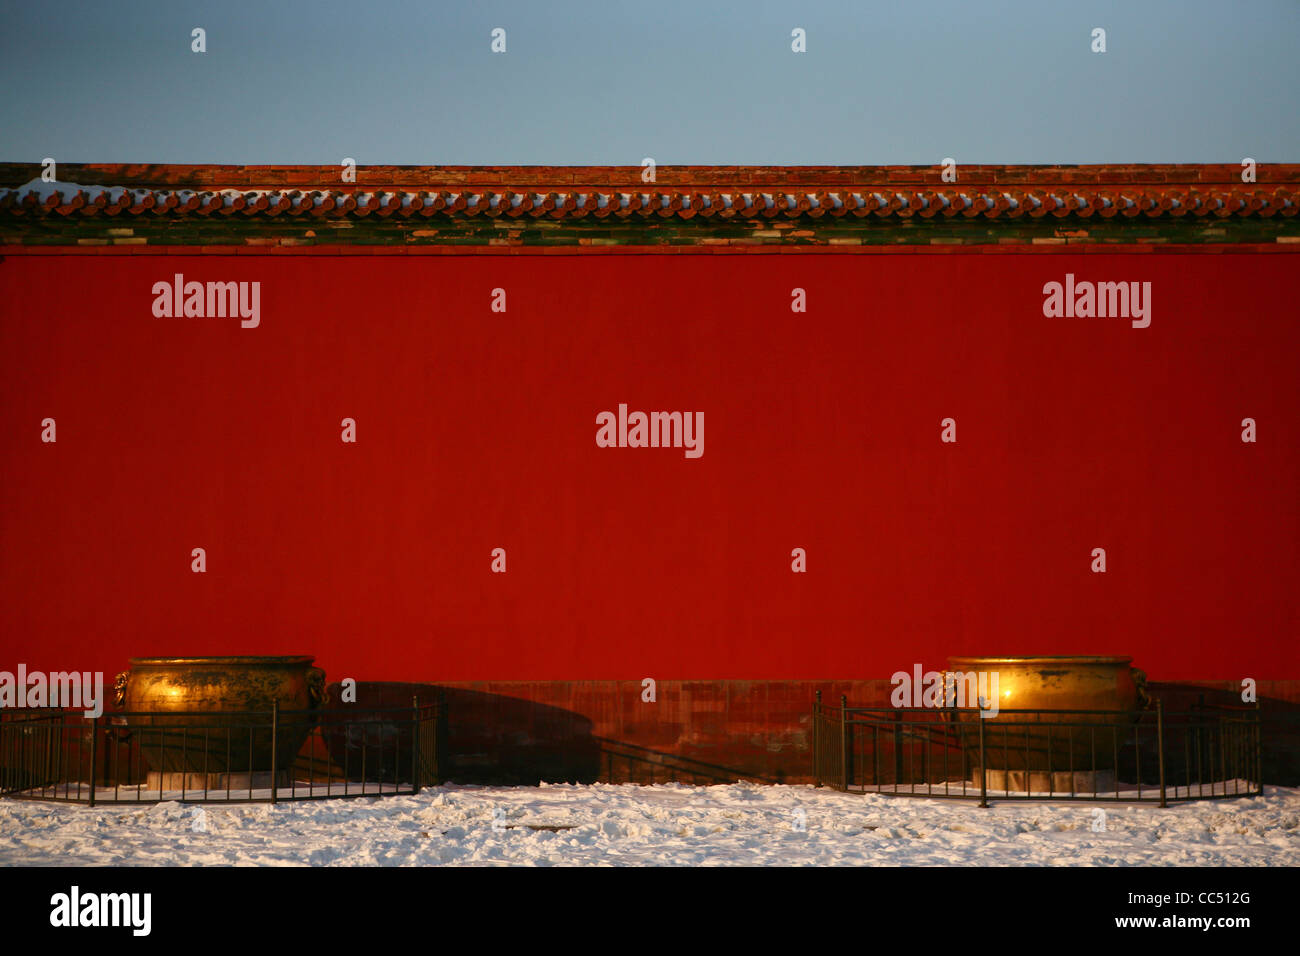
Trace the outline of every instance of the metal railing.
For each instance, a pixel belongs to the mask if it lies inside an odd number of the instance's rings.
[[[1262,795],[1262,725],[1259,704],[1239,707],[1199,705],[1183,712],[1167,713],[1158,699],[1145,711],[1000,710],[995,718],[980,718],[978,708],[934,708],[850,707],[843,696],[838,706],[823,704],[819,691],[813,706],[813,774],[815,783],[848,792],[978,800],[985,807],[990,798],[1018,800],[1070,800],[1155,803],[1164,808],[1171,801]]]
[[[410,707],[348,710],[286,711],[275,705],[270,710],[193,714],[170,712],[117,712],[90,719],[79,712],[35,709],[0,711],[0,795],[23,799],[122,804],[154,803],[173,800],[197,803],[270,802],[368,796],[410,795],[438,782],[442,711],[438,703],[413,700]]]

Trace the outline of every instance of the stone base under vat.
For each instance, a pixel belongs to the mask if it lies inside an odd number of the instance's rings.
[[[170,772],[151,772],[147,776],[146,789],[166,791],[221,790],[245,790],[268,789],[272,788],[272,775],[271,771],[226,773]],[[286,788],[290,787],[290,775],[288,770],[281,770],[276,775],[275,786]]]
[[[1106,770],[1091,771],[1059,772],[988,769],[986,776],[986,788],[988,792],[1045,793],[1105,794],[1114,792],[1116,788],[1116,779],[1114,771]],[[970,784],[978,790],[980,786],[980,772],[977,767],[972,773]]]

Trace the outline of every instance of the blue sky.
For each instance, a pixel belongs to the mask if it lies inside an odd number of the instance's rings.
[[[0,161],[330,164],[350,156],[362,164],[637,164],[647,155],[661,164],[933,164],[949,156],[961,163],[1031,163],[1300,161],[1300,4],[1297,0],[1073,2],[869,2],[746,0],[624,2],[465,0],[345,2],[8,2],[0,10]],[[207,53],[190,52],[193,27],[207,30]],[[490,52],[490,31],[506,29],[507,53]],[[790,52],[793,28],[807,30],[807,53]],[[1107,53],[1090,51],[1092,28],[1106,29]]]

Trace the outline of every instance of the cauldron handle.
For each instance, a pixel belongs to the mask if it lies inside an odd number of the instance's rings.
[[[325,673],[323,669],[314,666],[307,669],[307,685],[310,709],[315,709],[323,706],[329,702],[329,694],[325,679]]]
[[[1137,691],[1138,702],[1141,709],[1145,710],[1151,705],[1151,698],[1147,689],[1147,675],[1141,669],[1134,667],[1130,667],[1131,675]]]
[[[120,710],[124,709],[127,696],[127,692],[130,675],[129,670],[116,674],[114,682],[114,693],[115,709]]]

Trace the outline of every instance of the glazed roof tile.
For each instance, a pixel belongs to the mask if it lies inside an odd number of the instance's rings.
[[[956,183],[943,182],[939,167],[657,167],[655,183],[642,183],[640,167],[357,167],[355,183],[341,183],[342,167],[62,165],[58,171],[67,181],[43,182],[34,164],[0,164],[0,217],[205,217],[342,219],[433,216],[574,219],[788,219],[828,217],[1033,219],[1047,217],[1292,217],[1300,206],[1300,165],[1259,165],[1254,183],[1241,182],[1241,165],[960,166]]]

